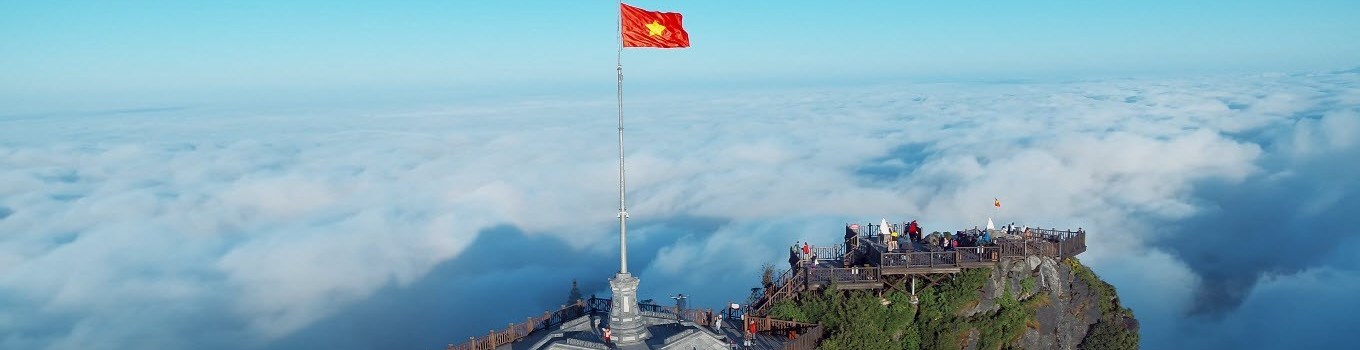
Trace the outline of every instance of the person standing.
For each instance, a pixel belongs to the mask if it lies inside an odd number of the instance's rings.
[[[894,227],[894,229],[890,231],[891,239],[888,248],[890,252],[895,252],[898,250],[898,246],[899,242],[898,241],[900,237],[900,231]]]
[[[737,331],[741,333],[741,345],[746,346],[751,346],[751,332],[747,326],[747,316],[744,312],[741,316],[741,320],[738,320],[737,327]]]
[[[753,345],[753,340],[756,334],[756,321],[753,319],[748,319],[746,325],[746,336],[745,345],[749,347]]]
[[[807,259],[811,256],[811,249],[810,245],[806,242],[803,242],[802,250],[804,258]]]

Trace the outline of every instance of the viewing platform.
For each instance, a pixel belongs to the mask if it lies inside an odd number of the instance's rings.
[[[919,277],[932,284],[949,275],[961,272],[966,269],[993,267],[1003,259],[1043,256],[1060,260],[1076,256],[1086,250],[1086,234],[1084,230],[1066,230],[1033,228],[1001,230],[997,229],[957,231],[965,234],[959,237],[980,237],[985,232],[989,238],[987,243],[970,242],[969,246],[943,247],[927,243],[925,239],[913,240],[902,234],[897,241],[899,249],[889,251],[878,224],[866,224],[851,239],[848,232],[845,244],[810,246],[806,257],[799,252],[797,266],[784,271],[753,295],[755,314],[764,315],[773,303],[792,297],[802,291],[833,287],[839,290],[872,290],[895,289],[909,279]]]

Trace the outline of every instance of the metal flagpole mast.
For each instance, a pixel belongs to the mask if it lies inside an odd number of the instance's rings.
[[[621,62],[621,56],[623,47],[621,15],[622,1],[619,0],[619,15],[616,38],[618,42],[616,61],[617,82],[618,134],[619,140],[618,144],[619,158],[619,195],[620,207],[618,215],[620,228],[620,246],[621,250],[620,261],[620,274],[627,274],[626,220],[628,216],[626,211],[625,190],[625,171],[623,125],[623,113],[622,84],[623,76]]]

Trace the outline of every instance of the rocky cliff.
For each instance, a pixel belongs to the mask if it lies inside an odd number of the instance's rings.
[[[1100,279],[1088,268],[1073,259],[1059,262],[1051,258],[1032,256],[1026,259],[1004,261],[991,271],[984,285],[977,305],[964,311],[963,315],[970,317],[998,313],[1011,294],[1019,303],[1028,305],[1026,326],[1020,338],[1005,344],[1027,349],[1102,349],[1136,347],[1138,323],[1130,310],[1122,307],[1113,287]],[[971,330],[963,348],[977,348],[978,330]]]
[[[1129,309],[1122,307],[1113,287],[1100,279],[1088,268],[1075,259],[1060,261],[1042,257],[1030,257],[1025,259],[1006,259],[994,268],[972,269],[952,275],[929,287],[918,282],[918,303],[912,304],[906,281],[882,293],[865,291],[840,292],[829,289],[816,292],[806,292],[795,299],[775,304],[770,313],[772,317],[821,323],[827,327],[828,334],[819,347],[829,349],[990,349],[1014,348],[1035,349],[1132,349],[1138,346],[1138,323]]]

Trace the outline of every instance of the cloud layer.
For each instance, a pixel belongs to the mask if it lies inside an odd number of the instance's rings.
[[[554,99],[378,112],[240,111],[195,108],[98,115],[0,118],[0,349],[222,348],[436,348],[558,306],[571,278],[580,278],[587,292],[606,293],[604,279],[616,266],[613,106],[607,95],[597,99]],[[847,88],[763,90],[629,98],[628,123],[632,268],[643,278],[643,299],[684,292],[699,306],[743,299],[763,263],[776,263],[793,240],[833,243],[843,222],[916,218],[929,230],[980,226],[987,219],[1047,227],[1083,227],[1093,234],[1083,259],[1111,281],[1143,321],[1145,347],[1170,349],[1187,341],[1205,347],[1236,347],[1247,332],[1280,340],[1324,342],[1340,332],[1296,332],[1286,327],[1257,327],[1256,320],[1340,330],[1357,324],[1328,305],[1301,302],[1356,288],[1360,240],[1345,220],[1360,207],[1360,73],[1028,83],[905,84]]]

